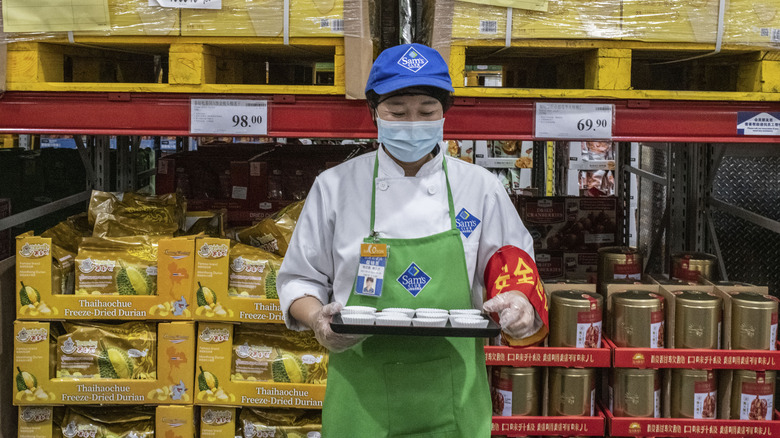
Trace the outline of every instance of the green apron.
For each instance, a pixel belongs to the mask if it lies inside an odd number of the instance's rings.
[[[330,355],[326,393],[323,408],[323,436],[331,438],[369,437],[466,438],[489,437],[491,428],[491,403],[482,340],[471,338],[373,335],[352,349]],[[370,306],[380,309],[392,307],[453,309],[471,307],[471,297],[464,250],[459,231],[456,227],[452,195],[448,179],[447,184],[451,229],[434,235],[413,239],[379,239],[374,232],[377,161],[374,170],[374,186],[372,190],[371,233],[364,243],[385,243],[389,249],[381,297],[362,296],[352,293],[346,304]],[[412,262],[431,279],[415,297],[396,280],[408,269]],[[447,167],[444,159],[443,169],[447,178]]]

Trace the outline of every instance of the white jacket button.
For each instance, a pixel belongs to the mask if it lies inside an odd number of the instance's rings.
[[[378,183],[378,188],[383,191],[387,190],[389,187],[388,183],[383,181]]]
[[[429,186],[428,188],[428,192],[430,195],[434,195],[436,192],[437,194],[438,188],[435,186]]]

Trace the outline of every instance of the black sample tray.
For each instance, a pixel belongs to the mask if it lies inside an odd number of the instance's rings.
[[[453,327],[448,320],[445,326],[441,327],[397,326],[348,324],[344,323],[339,312],[332,317],[331,328],[336,333],[348,334],[387,335],[421,336],[464,337],[480,338],[484,337],[486,338],[498,336],[500,332],[500,326],[488,315],[482,315],[488,319],[488,325],[484,328],[467,328]]]

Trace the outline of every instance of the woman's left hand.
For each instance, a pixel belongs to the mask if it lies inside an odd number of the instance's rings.
[[[515,291],[508,291],[497,295],[483,304],[484,312],[498,313],[501,328],[505,333],[514,338],[521,339],[528,337],[536,333],[541,327],[542,323],[541,319],[537,318],[535,309],[523,292]]]

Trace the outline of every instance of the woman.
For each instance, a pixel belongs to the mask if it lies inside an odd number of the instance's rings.
[[[372,67],[365,91],[381,145],[376,153],[362,155],[320,174],[311,189],[278,276],[281,304],[289,329],[313,329],[318,340],[331,351],[323,417],[323,435],[331,437],[374,437],[397,436],[432,437],[486,437],[490,435],[491,410],[482,339],[464,338],[344,335],[332,332],[329,323],[344,305],[365,305],[381,309],[391,307],[478,308],[499,313],[501,325],[508,342],[525,346],[542,340],[548,331],[546,303],[533,259],[532,240],[500,183],[488,171],[462,161],[443,157],[443,113],[449,108],[452,86],[447,65],[437,51],[421,44],[391,47],[380,54]],[[364,279],[380,270],[360,262],[375,254],[385,265],[370,294],[362,293]],[[483,289],[493,298],[483,304]]]

